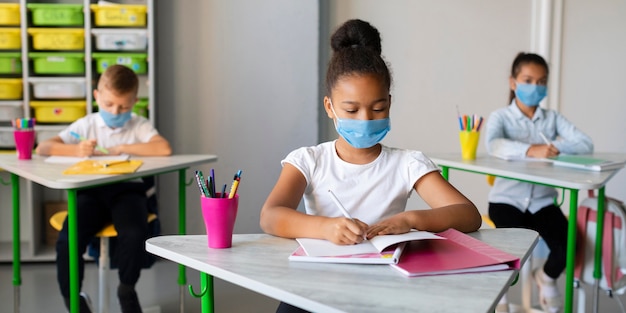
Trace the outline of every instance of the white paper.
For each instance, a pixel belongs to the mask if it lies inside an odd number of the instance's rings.
[[[322,256],[338,256],[371,253],[379,253],[387,247],[397,243],[416,240],[431,239],[446,239],[432,233],[423,231],[412,231],[404,234],[394,235],[380,235],[356,245],[338,245],[326,240],[321,239],[301,238],[296,239],[305,251],[309,257]]]
[[[61,164],[74,164],[81,161],[85,160],[108,161],[122,161],[130,159],[130,155],[122,154],[124,155],[111,155],[84,157],[59,156],[50,156],[44,160],[46,163]]]

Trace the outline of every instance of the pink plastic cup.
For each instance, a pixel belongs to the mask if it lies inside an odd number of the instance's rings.
[[[28,159],[32,159],[32,152],[34,147],[35,137],[35,130],[15,130],[13,133],[16,147],[17,155],[18,159],[22,159],[26,160]]]
[[[231,199],[218,197],[222,194],[217,193],[218,198],[207,198],[201,195],[201,206],[208,238],[208,247],[217,249],[228,248],[232,247],[232,238],[238,207],[238,195]]]

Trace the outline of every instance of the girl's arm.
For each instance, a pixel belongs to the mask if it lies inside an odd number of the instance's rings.
[[[343,217],[333,218],[310,215],[297,211],[297,207],[301,200],[306,186],[306,180],[300,171],[290,163],[285,163],[278,180],[262,208],[260,218],[260,226],[267,234],[288,238],[296,238],[300,237],[326,239],[338,244],[352,244],[361,242],[367,225],[357,220],[358,225],[349,219]]]
[[[376,235],[405,233],[413,229],[435,232],[443,231],[449,228],[453,228],[463,232],[471,232],[475,231],[480,227],[482,222],[480,214],[475,205],[441,176],[439,172],[432,172],[425,175],[415,183],[414,188],[421,197],[432,209],[428,210],[410,210],[395,215],[374,225],[368,229],[368,237],[372,237]]]
[[[577,128],[563,116],[557,113],[556,120],[556,129],[558,138],[552,142],[563,154],[589,154],[593,153],[594,147],[591,137],[581,131]]]
[[[149,141],[145,143],[140,143],[125,145],[120,145],[112,147],[106,147],[110,155],[128,154],[138,156],[167,156],[172,154],[172,150],[168,141],[163,137],[159,135],[156,135],[151,137]]]

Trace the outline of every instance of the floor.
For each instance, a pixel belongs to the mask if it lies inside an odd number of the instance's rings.
[[[31,263],[22,265],[22,286],[20,290],[21,313],[63,313],[68,312],[65,308],[56,283],[56,270],[53,263]],[[180,312],[179,307],[178,266],[170,261],[158,260],[151,269],[142,271],[141,277],[136,288],[145,313],[159,313]],[[215,294],[215,312],[274,312],[279,302],[275,300],[247,290],[215,278],[214,284]],[[0,312],[12,312],[14,289],[12,282],[12,265],[8,263],[0,263],[0,304]],[[86,270],[83,291],[89,294],[96,312],[98,307],[98,276],[96,263],[91,262],[86,265]],[[109,276],[111,295],[110,303],[111,313],[121,312],[115,294],[116,287],[118,283],[117,271],[112,270]],[[189,291],[185,287],[184,312],[189,313],[201,312],[200,301],[190,295]],[[200,293],[199,272],[187,268],[187,283],[192,284],[196,293]]]
[[[21,304],[21,312],[26,313],[44,312],[51,313],[62,313],[66,312],[56,284],[56,271],[53,263],[30,263],[22,265],[22,286],[20,290]],[[145,308],[144,313],[160,313],[179,312],[179,296],[180,290],[177,284],[178,266],[169,261],[159,260],[151,269],[143,271],[137,287],[141,304]],[[216,312],[274,312],[278,302],[275,300],[217,279],[214,283],[216,301],[215,306]],[[10,263],[1,263],[0,268],[0,303],[3,303],[0,312],[12,312],[13,295],[12,274],[12,267]],[[91,296],[94,306],[97,311],[97,268],[94,262],[89,262],[86,267],[85,283],[83,290]],[[615,300],[601,293],[600,300],[599,312],[623,312]],[[199,299],[193,298],[185,288],[184,312],[189,313],[201,312]],[[110,306],[113,313],[119,312],[119,307],[114,293],[117,282],[116,271],[110,271],[111,293]],[[511,288],[508,294],[509,300],[512,304],[521,304],[521,286],[520,282]],[[187,268],[187,283],[194,285],[194,292],[199,292],[199,272]],[[592,312],[591,305],[592,289],[588,286],[584,286],[587,298],[586,305],[586,312]],[[562,276],[558,282],[561,287],[564,280]],[[621,296],[622,302],[626,302],[626,296]],[[511,312],[520,312],[515,307]]]

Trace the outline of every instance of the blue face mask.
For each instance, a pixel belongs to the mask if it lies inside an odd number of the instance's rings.
[[[380,142],[390,130],[390,119],[388,118],[373,120],[362,120],[338,118],[331,103],[331,109],[335,115],[336,118],[335,127],[339,135],[351,145],[356,148],[369,148]]]
[[[521,102],[530,107],[538,106],[538,105],[546,96],[547,92],[547,88],[545,85],[527,84],[516,82],[516,88],[515,92],[516,96]]]
[[[123,127],[125,123],[131,119],[131,111],[119,114],[114,114],[101,109],[99,113],[102,118],[107,126],[113,128],[118,128]]]

